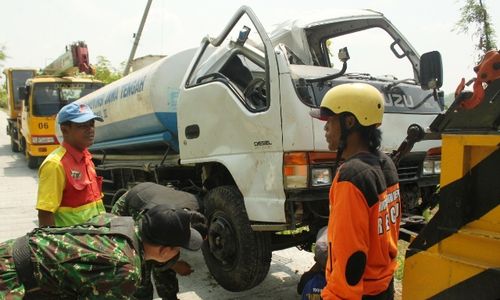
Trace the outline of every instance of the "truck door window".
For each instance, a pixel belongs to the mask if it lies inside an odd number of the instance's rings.
[[[261,112],[267,110],[270,104],[270,98],[267,92],[269,87],[268,72],[265,67],[267,62],[266,54],[263,45],[264,43],[253,23],[247,15],[243,15],[231,28],[221,44],[217,46],[207,43],[198,55],[194,68],[191,73],[186,84],[186,88],[218,82],[226,85],[231,93],[251,112]],[[240,33],[244,30],[249,31],[248,37],[242,39]]]
[[[226,76],[237,87],[240,97],[245,105],[252,111],[262,111],[268,106],[266,94],[266,76],[264,68],[261,67],[248,58],[241,54],[236,54],[231,57],[224,65],[219,72]]]

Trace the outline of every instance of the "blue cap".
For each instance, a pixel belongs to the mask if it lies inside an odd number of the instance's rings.
[[[59,112],[57,116],[57,122],[60,124],[69,121],[76,123],[84,123],[90,120],[94,119],[102,122],[103,120],[101,117],[93,113],[89,106],[85,104],[70,103],[64,106]]]

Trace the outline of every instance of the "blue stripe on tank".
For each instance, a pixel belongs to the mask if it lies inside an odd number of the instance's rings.
[[[125,148],[128,146],[137,146],[161,142],[169,144],[174,151],[178,152],[179,147],[177,135],[177,120],[175,112],[163,112],[161,113],[153,113],[133,118],[104,125],[96,128],[96,139],[95,144],[91,146],[91,150],[117,148]]]
[[[160,113],[155,113],[157,119],[161,122],[163,126],[171,132],[174,132],[177,136],[178,131],[177,124],[177,113],[173,112],[164,112]]]
[[[93,150],[115,149],[120,148],[132,147],[144,145],[148,145],[158,143],[167,143],[173,148],[171,149],[178,153],[178,147],[177,143],[174,144],[172,140],[172,135],[168,132],[147,135],[121,139],[113,140],[94,144],[88,149]]]

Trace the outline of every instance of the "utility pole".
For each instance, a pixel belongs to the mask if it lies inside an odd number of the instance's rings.
[[[131,65],[132,61],[134,58],[135,54],[142,32],[152,1],[153,0],[148,0],[148,2],[144,11],[140,25],[137,34],[136,32],[134,43],[128,60],[124,71],[123,76],[126,76],[129,72]]]

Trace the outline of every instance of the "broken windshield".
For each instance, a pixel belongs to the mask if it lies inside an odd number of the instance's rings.
[[[411,62],[405,57],[399,58],[395,56],[390,47],[394,40],[386,31],[377,27],[342,35],[329,38],[325,41],[325,45],[328,52],[329,67],[340,68],[343,63],[338,59],[337,54],[341,48],[347,47],[351,58],[348,62],[347,73],[356,73],[368,75],[382,79],[390,80],[413,79],[414,74]]]
[[[55,115],[63,106],[76,100],[98,89],[104,85],[101,83],[40,83],[34,85],[33,100],[33,115],[38,116],[48,116]]]

